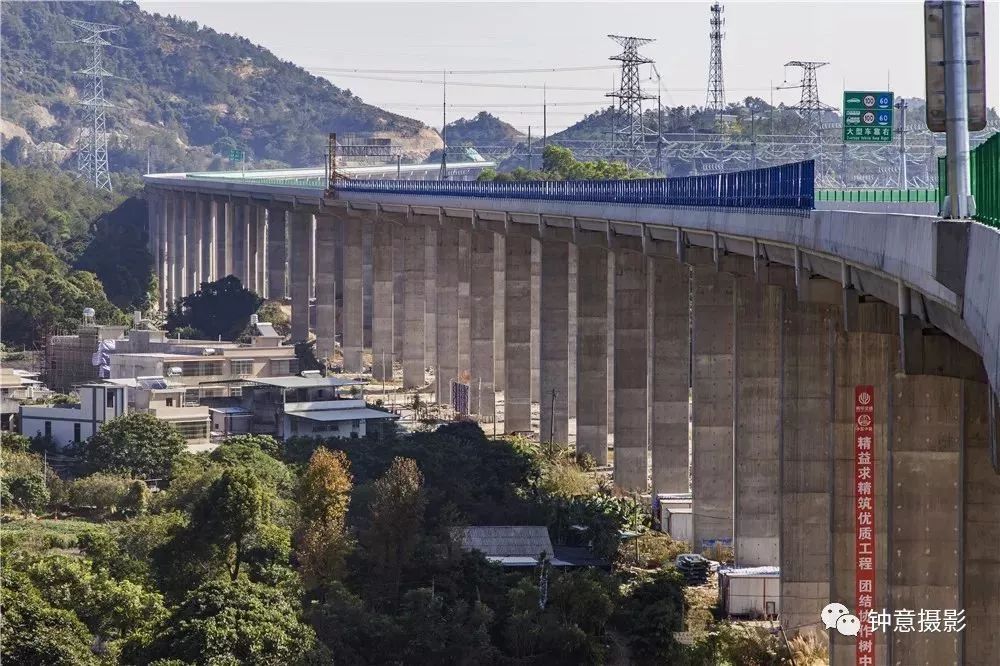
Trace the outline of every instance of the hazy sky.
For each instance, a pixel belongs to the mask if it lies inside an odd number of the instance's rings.
[[[144,0],[139,3],[146,10],[193,20],[222,32],[239,34],[361,96],[365,101],[441,127],[441,71],[584,67],[607,68],[584,71],[504,74],[494,73],[448,74],[448,121],[486,108],[525,132],[530,124],[534,135],[542,134],[542,90],[458,85],[462,82],[547,86],[549,133],[570,125],[585,113],[605,106],[619,63],[607,59],[620,50],[606,34],[636,35],[656,39],[640,51],[655,61],[662,78],[664,105],[705,104],[708,71],[710,2],[539,2],[535,3],[467,2],[250,2],[243,0],[188,2]],[[789,104],[799,101],[799,89],[772,90],[771,86],[800,83],[800,69],[782,66],[790,60],[830,62],[818,71],[821,100],[839,108],[843,89],[889,89],[902,96],[924,96],[923,8],[920,0],[857,2],[774,2],[726,1],[723,54],[727,102],[751,95]],[[999,107],[1000,0],[988,0],[986,17],[988,104]],[[418,83],[360,78],[317,68],[347,68],[362,76],[426,81]],[[648,65],[641,68],[644,91],[656,95],[656,82]],[[375,72],[371,70],[419,70],[403,72]]]

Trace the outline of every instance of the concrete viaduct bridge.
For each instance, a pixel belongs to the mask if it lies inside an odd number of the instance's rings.
[[[997,433],[1000,364],[1000,229],[912,214],[814,209],[811,162],[749,172],[664,180],[596,183],[518,183],[347,181],[328,193],[321,184],[271,176],[161,174],[147,176],[150,240],[161,288],[161,306],[198,288],[199,283],[232,273],[269,298],[291,296],[293,337],[302,340],[314,329],[320,354],[331,354],[337,332],[348,372],[361,370],[363,349],[372,349],[375,378],[384,377],[391,359],[401,362],[406,387],[424,385],[426,368],[433,368],[439,402],[448,402],[451,378],[473,378],[472,407],[489,417],[498,390],[503,392],[506,431],[530,430],[532,403],[540,403],[540,438],[569,442],[574,421],[576,447],[606,464],[611,434],[615,483],[628,491],[693,492],[695,544],[730,540],[741,565],[781,565],[781,619],[787,630],[821,630],[819,611],[832,600],[854,608],[861,591],[857,523],[864,492],[856,486],[856,386],[874,387],[871,606],[878,611],[965,609],[965,632],[875,634],[877,664],[1000,664],[1000,484]],[[855,664],[855,639],[831,632],[832,664]]]

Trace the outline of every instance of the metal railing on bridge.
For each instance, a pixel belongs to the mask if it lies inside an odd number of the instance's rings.
[[[863,203],[911,203],[938,202],[938,188],[886,189],[863,188],[859,189],[829,190],[816,190],[816,201],[825,201]]]
[[[682,206],[754,210],[810,210],[814,208],[814,161],[808,160],[779,166],[728,173],[670,178],[590,181],[523,181],[509,182],[487,181],[414,181],[376,180],[338,181],[335,191],[509,199],[528,199],[635,205]]]
[[[1000,227],[1000,133],[994,135],[970,151],[970,162],[971,188],[976,207],[975,219],[987,225]],[[938,161],[938,172],[940,196],[942,200],[947,194],[948,183],[946,158],[940,157]]]

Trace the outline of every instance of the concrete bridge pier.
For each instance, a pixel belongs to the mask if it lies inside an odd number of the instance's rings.
[[[653,492],[658,493],[689,493],[689,473],[690,319],[690,270],[688,266],[667,258],[655,256],[651,258],[652,300],[652,312],[651,419],[650,440]]]
[[[477,228],[471,232],[470,313],[470,364],[471,368],[470,387],[470,410],[484,420],[492,419],[495,412],[495,399],[494,378],[495,366],[494,343],[494,248],[494,232]]]
[[[609,384],[608,379],[609,299],[608,270],[609,256],[605,235],[602,242],[588,242],[590,234],[579,234],[584,237],[578,240],[578,265],[577,370],[578,374],[577,393],[576,453],[591,455],[598,465],[608,465],[608,436]]]
[[[373,219],[371,213],[366,212],[361,224],[362,236],[362,288],[363,298],[362,302],[363,322],[363,348],[371,352],[373,345],[372,335],[373,331],[374,269],[373,265],[374,229]]]
[[[734,352],[734,482],[733,534],[736,562],[746,566],[777,566],[779,562],[779,452],[782,428],[781,411],[781,367],[783,352],[782,322],[783,288],[752,277],[735,279]]]
[[[267,281],[265,292],[268,299],[282,301],[287,295],[286,271],[287,267],[286,250],[286,213],[284,209],[279,207],[270,207],[267,211],[267,259],[266,263]]]
[[[309,305],[310,263],[312,231],[312,215],[307,210],[292,210],[288,216],[289,222],[290,252],[289,256],[291,307],[291,340],[295,342],[308,340],[309,330]]]
[[[506,238],[505,251],[505,289],[504,296],[505,318],[505,398],[504,425],[507,433],[531,431],[531,388],[534,372],[532,348],[532,340],[537,339],[538,331],[533,325],[537,295],[532,287],[532,273],[533,259],[539,252],[538,241],[527,235],[511,235]]]
[[[458,261],[456,265],[458,290],[457,310],[458,316],[458,368],[457,377],[464,382],[470,382],[472,377],[471,366],[471,286],[470,281],[471,273],[472,243],[471,230],[465,222],[458,226]]]
[[[394,301],[393,276],[393,244],[394,226],[389,217],[379,209],[373,221],[372,248],[373,293],[372,298],[372,373],[375,380],[392,380],[393,315]]]
[[[343,304],[342,335],[343,367],[345,372],[354,373],[360,372],[362,367],[364,315],[363,308],[363,271],[362,220],[359,212],[349,212],[338,220],[343,227],[344,241],[343,248]]]
[[[615,252],[614,327],[614,473],[615,485],[625,490],[644,492],[648,485],[648,417],[649,395],[648,387],[649,343],[648,325],[649,305],[649,281],[647,277],[647,257],[639,251],[621,249]]]
[[[692,453],[693,547],[698,553],[705,544],[716,541],[731,542],[733,535],[733,352],[734,275],[718,271],[715,265],[699,265],[694,266],[693,280],[692,385]]]
[[[254,268],[254,289],[262,298],[265,290],[267,258],[267,228],[266,209],[260,205],[253,205],[252,225],[254,242],[252,255]]]
[[[231,212],[231,206],[226,198],[220,197],[214,197],[215,217],[216,257],[215,261],[217,280],[232,274],[232,264],[231,249],[232,235],[231,230],[232,222],[230,218]]]
[[[200,275],[202,281],[215,281],[215,267],[214,263],[216,250],[215,226],[213,216],[214,212],[211,199],[198,195],[199,221],[201,228],[201,253],[200,257],[201,269]]]
[[[458,301],[459,231],[454,222],[444,218],[437,230],[437,311],[435,336],[436,350],[436,370],[435,375],[437,403],[451,405],[451,382],[458,377],[459,359],[459,330]]]
[[[404,249],[406,237],[405,226],[402,221],[394,227],[392,242],[393,246],[393,264],[394,268],[393,283],[393,361],[402,365],[403,359],[404,302]]]
[[[175,218],[176,194],[168,192],[164,197],[163,205],[164,225],[165,289],[166,306],[168,309],[179,296],[176,288],[175,277],[178,270],[176,231],[177,224]]]
[[[187,295],[187,259],[186,246],[187,242],[186,229],[187,208],[184,194],[178,193],[173,196],[172,207],[174,237],[172,239],[174,247],[174,263],[173,288],[175,292],[174,299],[180,299]]]
[[[425,379],[425,300],[426,234],[425,225],[420,216],[408,212],[404,230],[405,237],[404,252],[404,321],[402,359],[403,357],[404,388],[423,386]]]
[[[186,238],[185,255],[186,270],[185,275],[187,294],[192,294],[198,291],[200,284],[201,228],[200,212],[196,195],[187,193],[184,197],[185,215],[185,234]]]
[[[506,386],[505,357],[505,294],[506,286],[505,281],[506,235],[497,232],[494,236],[494,281],[494,293],[493,297],[494,309],[493,315],[494,327],[494,357],[495,361],[494,380],[494,386],[497,391],[505,391]]]
[[[554,238],[556,230],[547,230],[541,242],[540,371],[540,441],[566,446],[569,436],[569,395],[570,387],[569,364],[570,311],[569,306],[569,273],[570,255],[577,251],[572,243]]]
[[[838,330],[834,350],[834,436],[832,458],[832,536],[830,597],[854,609],[856,594],[856,548],[855,409],[855,386],[873,385],[875,406],[873,454],[874,466],[875,574],[874,609],[889,609],[888,561],[889,557],[889,448],[893,378],[899,367],[898,313],[893,307],[881,302],[858,303],[856,328],[850,331]],[[855,639],[830,630],[831,665],[846,666],[855,664]],[[882,634],[875,639],[876,663],[889,663],[886,636]]]
[[[231,250],[232,254],[230,274],[238,278],[243,286],[247,286],[247,203],[235,201],[230,203],[231,221]]]
[[[336,325],[335,310],[335,290],[334,240],[337,230],[337,219],[332,215],[325,213],[316,216],[316,324],[315,328],[316,338],[316,358],[322,362],[329,360],[334,354]]]
[[[433,222],[426,224],[425,239],[425,353],[427,367],[436,368],[437,362],[436,358],[437,352],[436,336],[437,318],[437,301],[438,297],[437,280],[438,270],[437,247],[438,224]],[[433,220],[432,216],[427,218]]]

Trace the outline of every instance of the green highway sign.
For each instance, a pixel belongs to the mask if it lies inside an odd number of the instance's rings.
[[[893,132],[893,93],[886,91],[845,91],[843,110],[843,141],[850,142],[891,143]]]
[[[230,161],[238,161],[242,160],[244,156],[244,151],[237,149],[232,149],[230,153]]]

